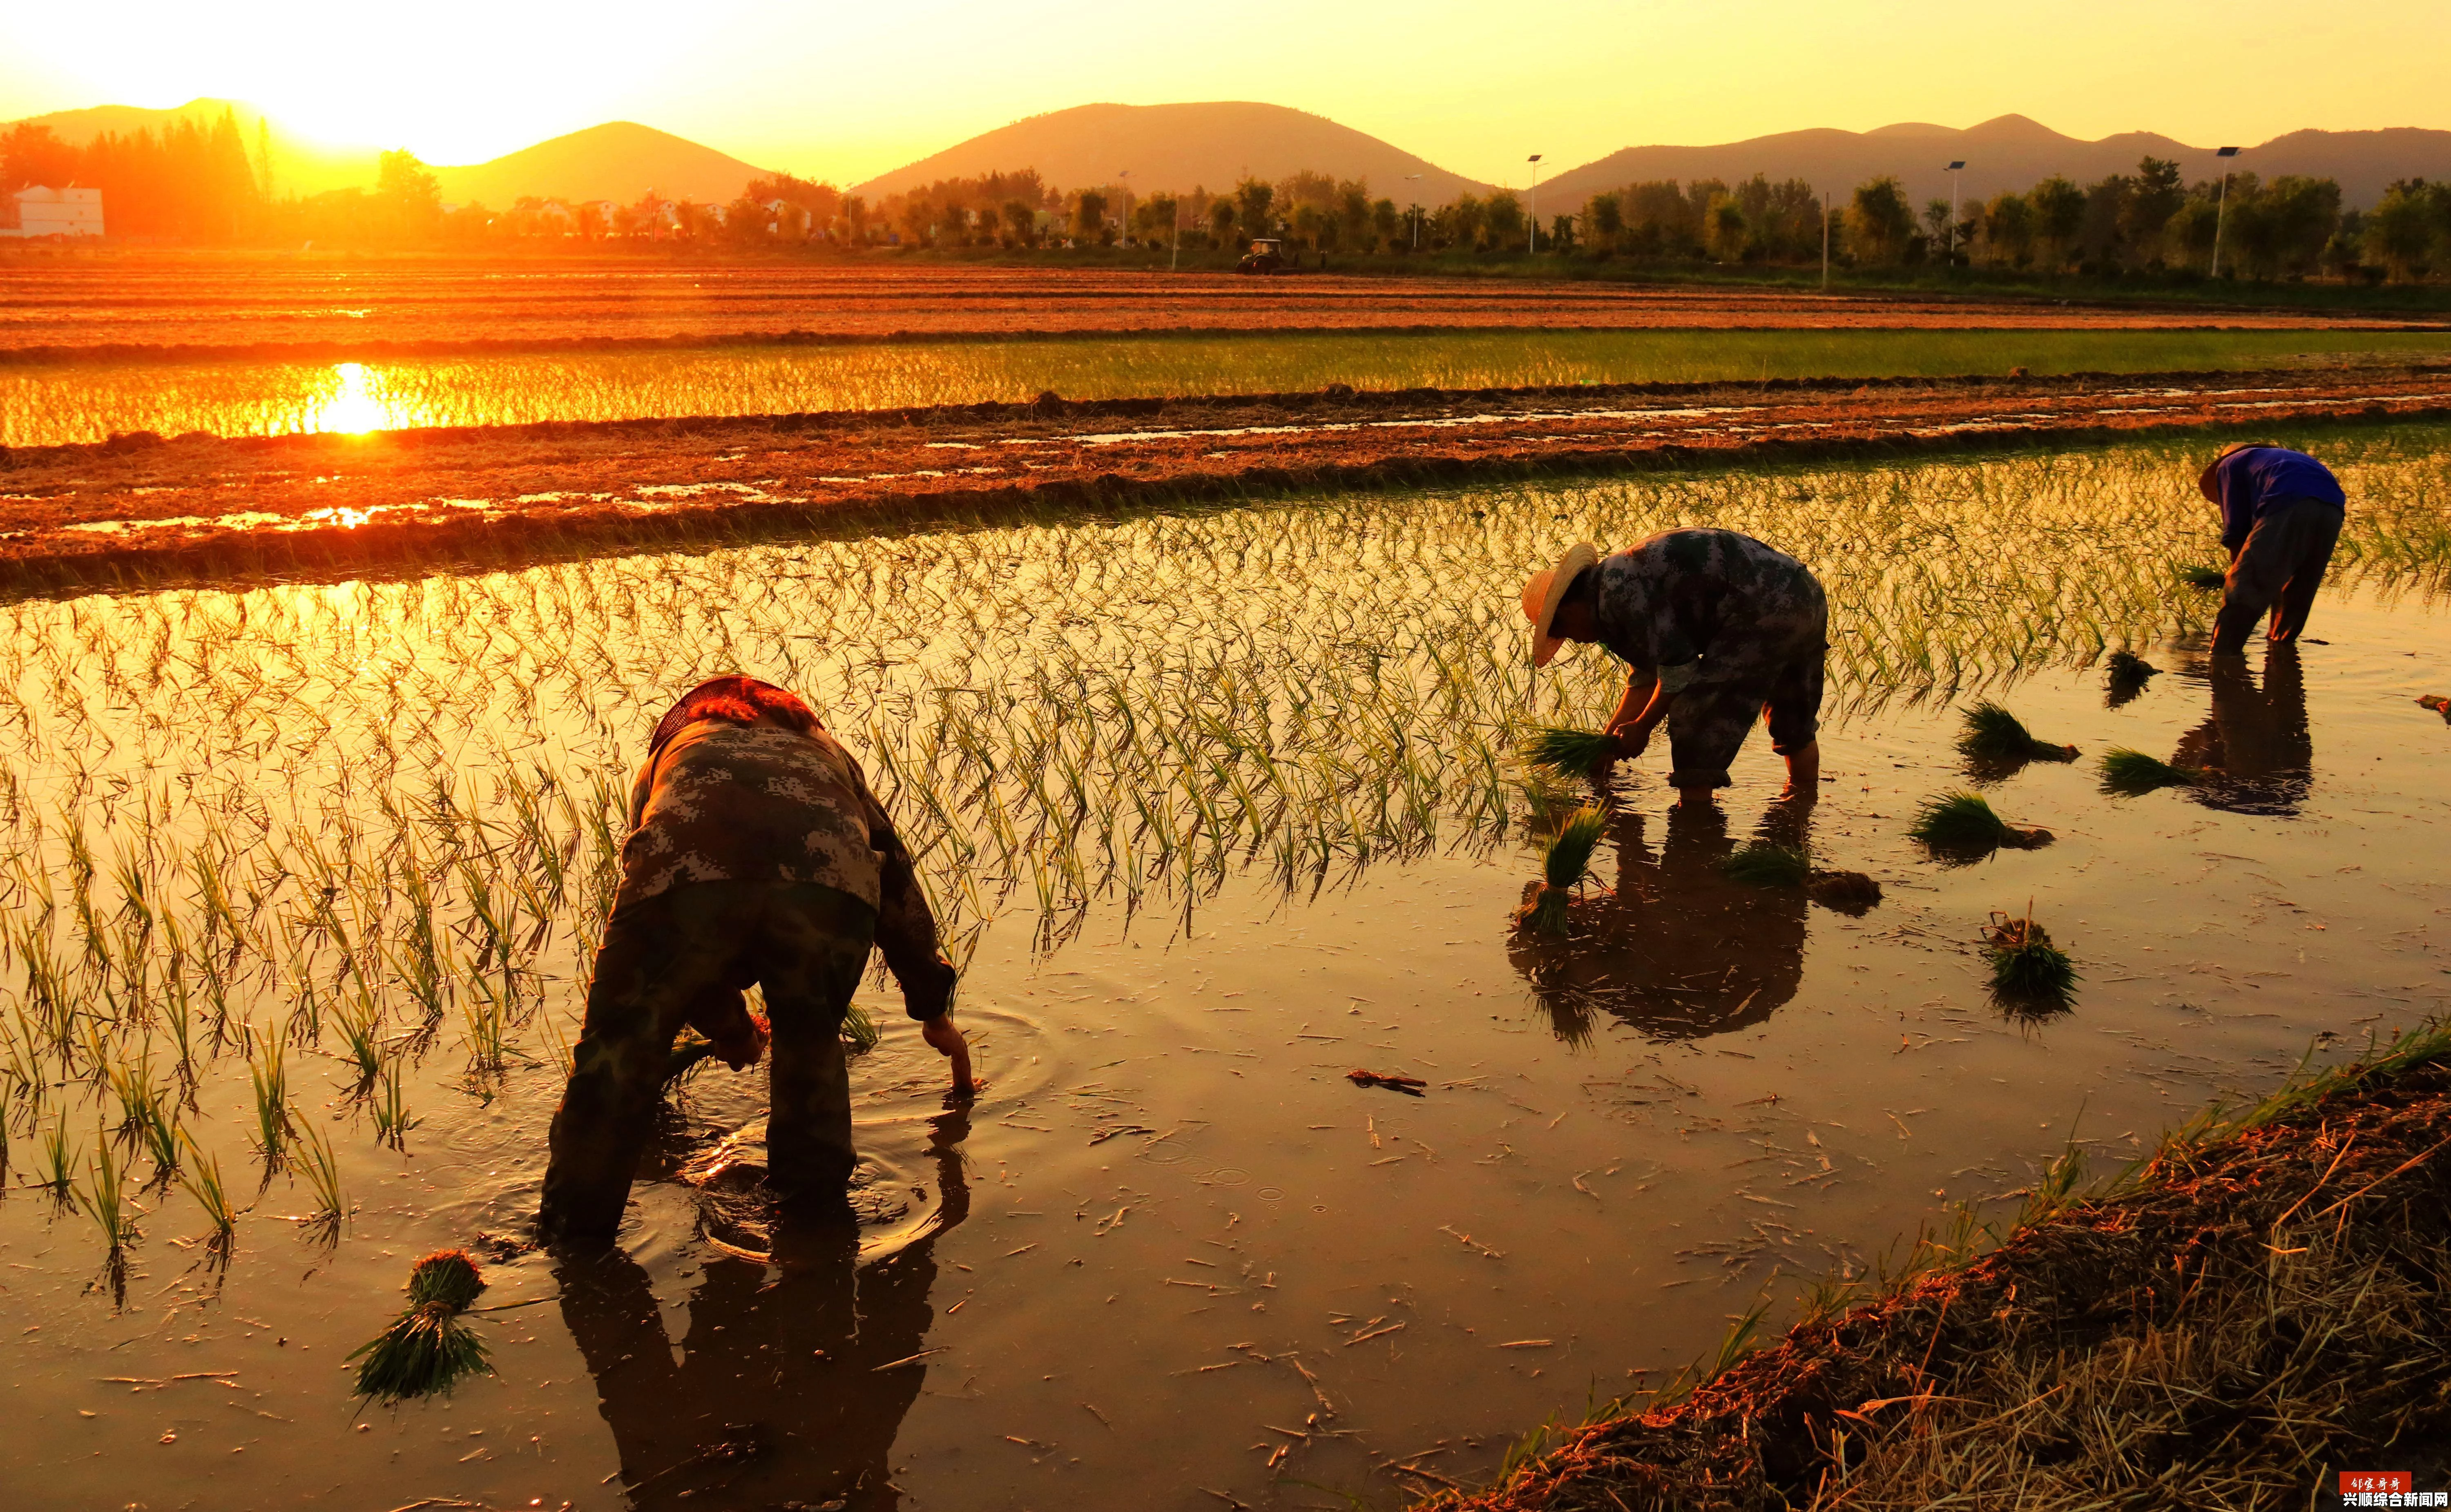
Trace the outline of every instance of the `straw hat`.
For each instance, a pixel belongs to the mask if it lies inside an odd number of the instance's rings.
[[[1551,633],[1557,612],[1565,595],[1580,573],[1598,563],[1598,552],[1590,542],[1579,542],[1569,548],[1552,568],[1533,575],[1524,584],[1521,599],[1522,608],[1532,626],[1532,661],[1536,667],[1547,665],[1563,643]]]

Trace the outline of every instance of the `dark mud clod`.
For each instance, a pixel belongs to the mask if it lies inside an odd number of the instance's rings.
[[[2107,659],[2106,702],[2112,709],[2123,706],[2143,693],[2150,678],[2159,675],[2160,670],[2129,651],[2113,651]]]
[[[1806,883],[1806,893],[1812,901],[1850,916],[1859,916],[1882,902],[1883,893],[1877,881],[1861,872],[1814,869]]]
[[[1422,1096],[1427,1084],[1423,1079],[1374,1071],[1356,1068],[1345,1072],[1347,1079],[1360,1088],[1382,1088],[1416,1097]]]

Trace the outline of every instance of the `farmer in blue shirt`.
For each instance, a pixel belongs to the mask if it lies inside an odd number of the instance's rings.
[[[2255,621],[2269,612],[2268,640],[2293,642],[2303,630],[2343,522],[2346,497],[2332,473],[2305,453],[2267,443],[2238,443],[2226,448],[2199,478],[2200,492],[2223,511],[2222,543],[2230,553],[2225,602],[2216,621],[2213,655],[2244,655],[2245,639]]]

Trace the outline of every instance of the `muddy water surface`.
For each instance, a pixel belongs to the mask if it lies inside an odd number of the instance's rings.
[[[2451,997],[2440,935],[2451,905],[2430,841],[2445,818],[2450,728],[2412,700],[2451,684],[2451,624],[2416,597],[2366,590],[2322,603],[2312,644],[2215,677],[2186,637],[2138,645],[2165,673],[2113,708],[2095,670],[2047,669],[1994,688],[2041,736],[2084,746],[2084,762],[2031,766],[1987,788],[2007,817],[2054,831],[2051,847],[1943,868],[1902,838],[1916,801],[1965,781],[1950,700],[1863,699],[1827,733],[1824,799],[1808,816],[1774,810],[1777,763],[1755,742],[1716,814],[1672,811],[1659,751],[1618,778],[1581,947],[1525,945],[1506,925],[1538,852],[1521,835],[1385,856],[1285,890],[1255,865],[1208,889],[1093,907],[1050,934],[1021,913],[986,930],[962,991],[990,1089],[974,1105],[947,1106],[940,1064],[873,991],[884,1043],[858,1063],[861,1232],[773,1229],[738,1194],[757,1157],[762,1075],[701,1070],[678,1096],[616,1256],[523,1251],[556,1079],[541,1062],[478,1078],[441,1048],[408,1070],[416,1124],[396,1150],[370,1138],[329,1030],[291,1051],[292,1101],[341,1146],[355,1211],[329,1248],[279,1221],[309,1202],[286,1178],[268,1186],[225,1275],[206,1261],[197,1208],[177,1191],[141,1196],[123,1307],[100,1288],[93,1226],[29,1187],[40,1154],[21,1118],[0,1230],[10,1354],[0,1501],[12,1507],[400,1505],[431,1496],[493,1506],[1331,1506],[1486,1478],[1514,1436],[1707,1356],[1758,1299],[1785,1317],[1801,1278],[1859,1266],[1964,1200],[2000,1216],[2072,1135],[2108,1168],[2223,1090],[2269,1086],[2314,1038],[2408,1024]],[[418,1253],[465,1243],[494,1257],[480,1326],[500,1371],[443,1401],[382,1410],[351,1402],[343,1357],[382,1326]],[[1990,1003],[1973,940],[1988,913],[2031,907],[2085,973],[2074,1012],[2037,1023]],[[1886,900],[1859,917],[1727,882],[1716,861],[1762,827],[1880,879]],[[19,773],[29,811],[118,802],[179,777],[174,750],[136,716],[88,779]],[[2122,801],[2097,792],[2089,763],[2111,744],[2223,764],[2222,786]],[[246,1077],[216,1061],[191,1115],[246,1199]],[[574,962],[538,956],[539,1026],[571,1009]],[[119,1110],[59,1084],[81,1149]],[[329,682],[253,674],[302,707],[337,701]],[[1421,1097],[1354,1086],[1354,1067],[1422,1078]],[[425,672],[367,656],[373,684],[415,693]],[[296,1025],[296,984],[238,1014]],[[283,801],[279,741],[264,756],[265,802]],[[147,708],[132,690],[94,690],[94,707]],[[349,779],[299,766],[299,795]]]

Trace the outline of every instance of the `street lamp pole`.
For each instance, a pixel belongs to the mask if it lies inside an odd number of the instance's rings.
[[[2230,173],[2228,160],[2234,159],[2241,149],[2234,146],[2218,147],[2216,154],[2218,159],[2224,160],[2225,167],[2217,206],[2216,238],[2212,247],[2210,277],[2216,279],[2219,275],[2219,259],[2226,210],[2226,187]]]
[[[1822,196],[1824,212],[1822,245],[1821,288],[1825,293],[1829,288],[1831,251],[1831,206],[1829,194],[1825,191]]]
[[[1952,266],[1957,247],[1960,193],[1959,189],[1960,174],[1966,164],[1964,160],[1955,160],[1947,165],[1952,180],[1949,249],[1950,258]]]
[[[1418,173],[1403,175],[1407,182],[1415,187],[1410,197],[1410,216],[1412,223],[1412,249],[1415,254],[1420,251],[1421,223],[1418,184],[1423,175]]]
[[[1534,166],[1530,188],[1527,192],[1530,224],[1527,232],[1527,255],[1537,255],[1538,220],[1537,206],[1538,165],[1542,159],[1543,154],[1534,153],[1527,158],[1527,163]]]

